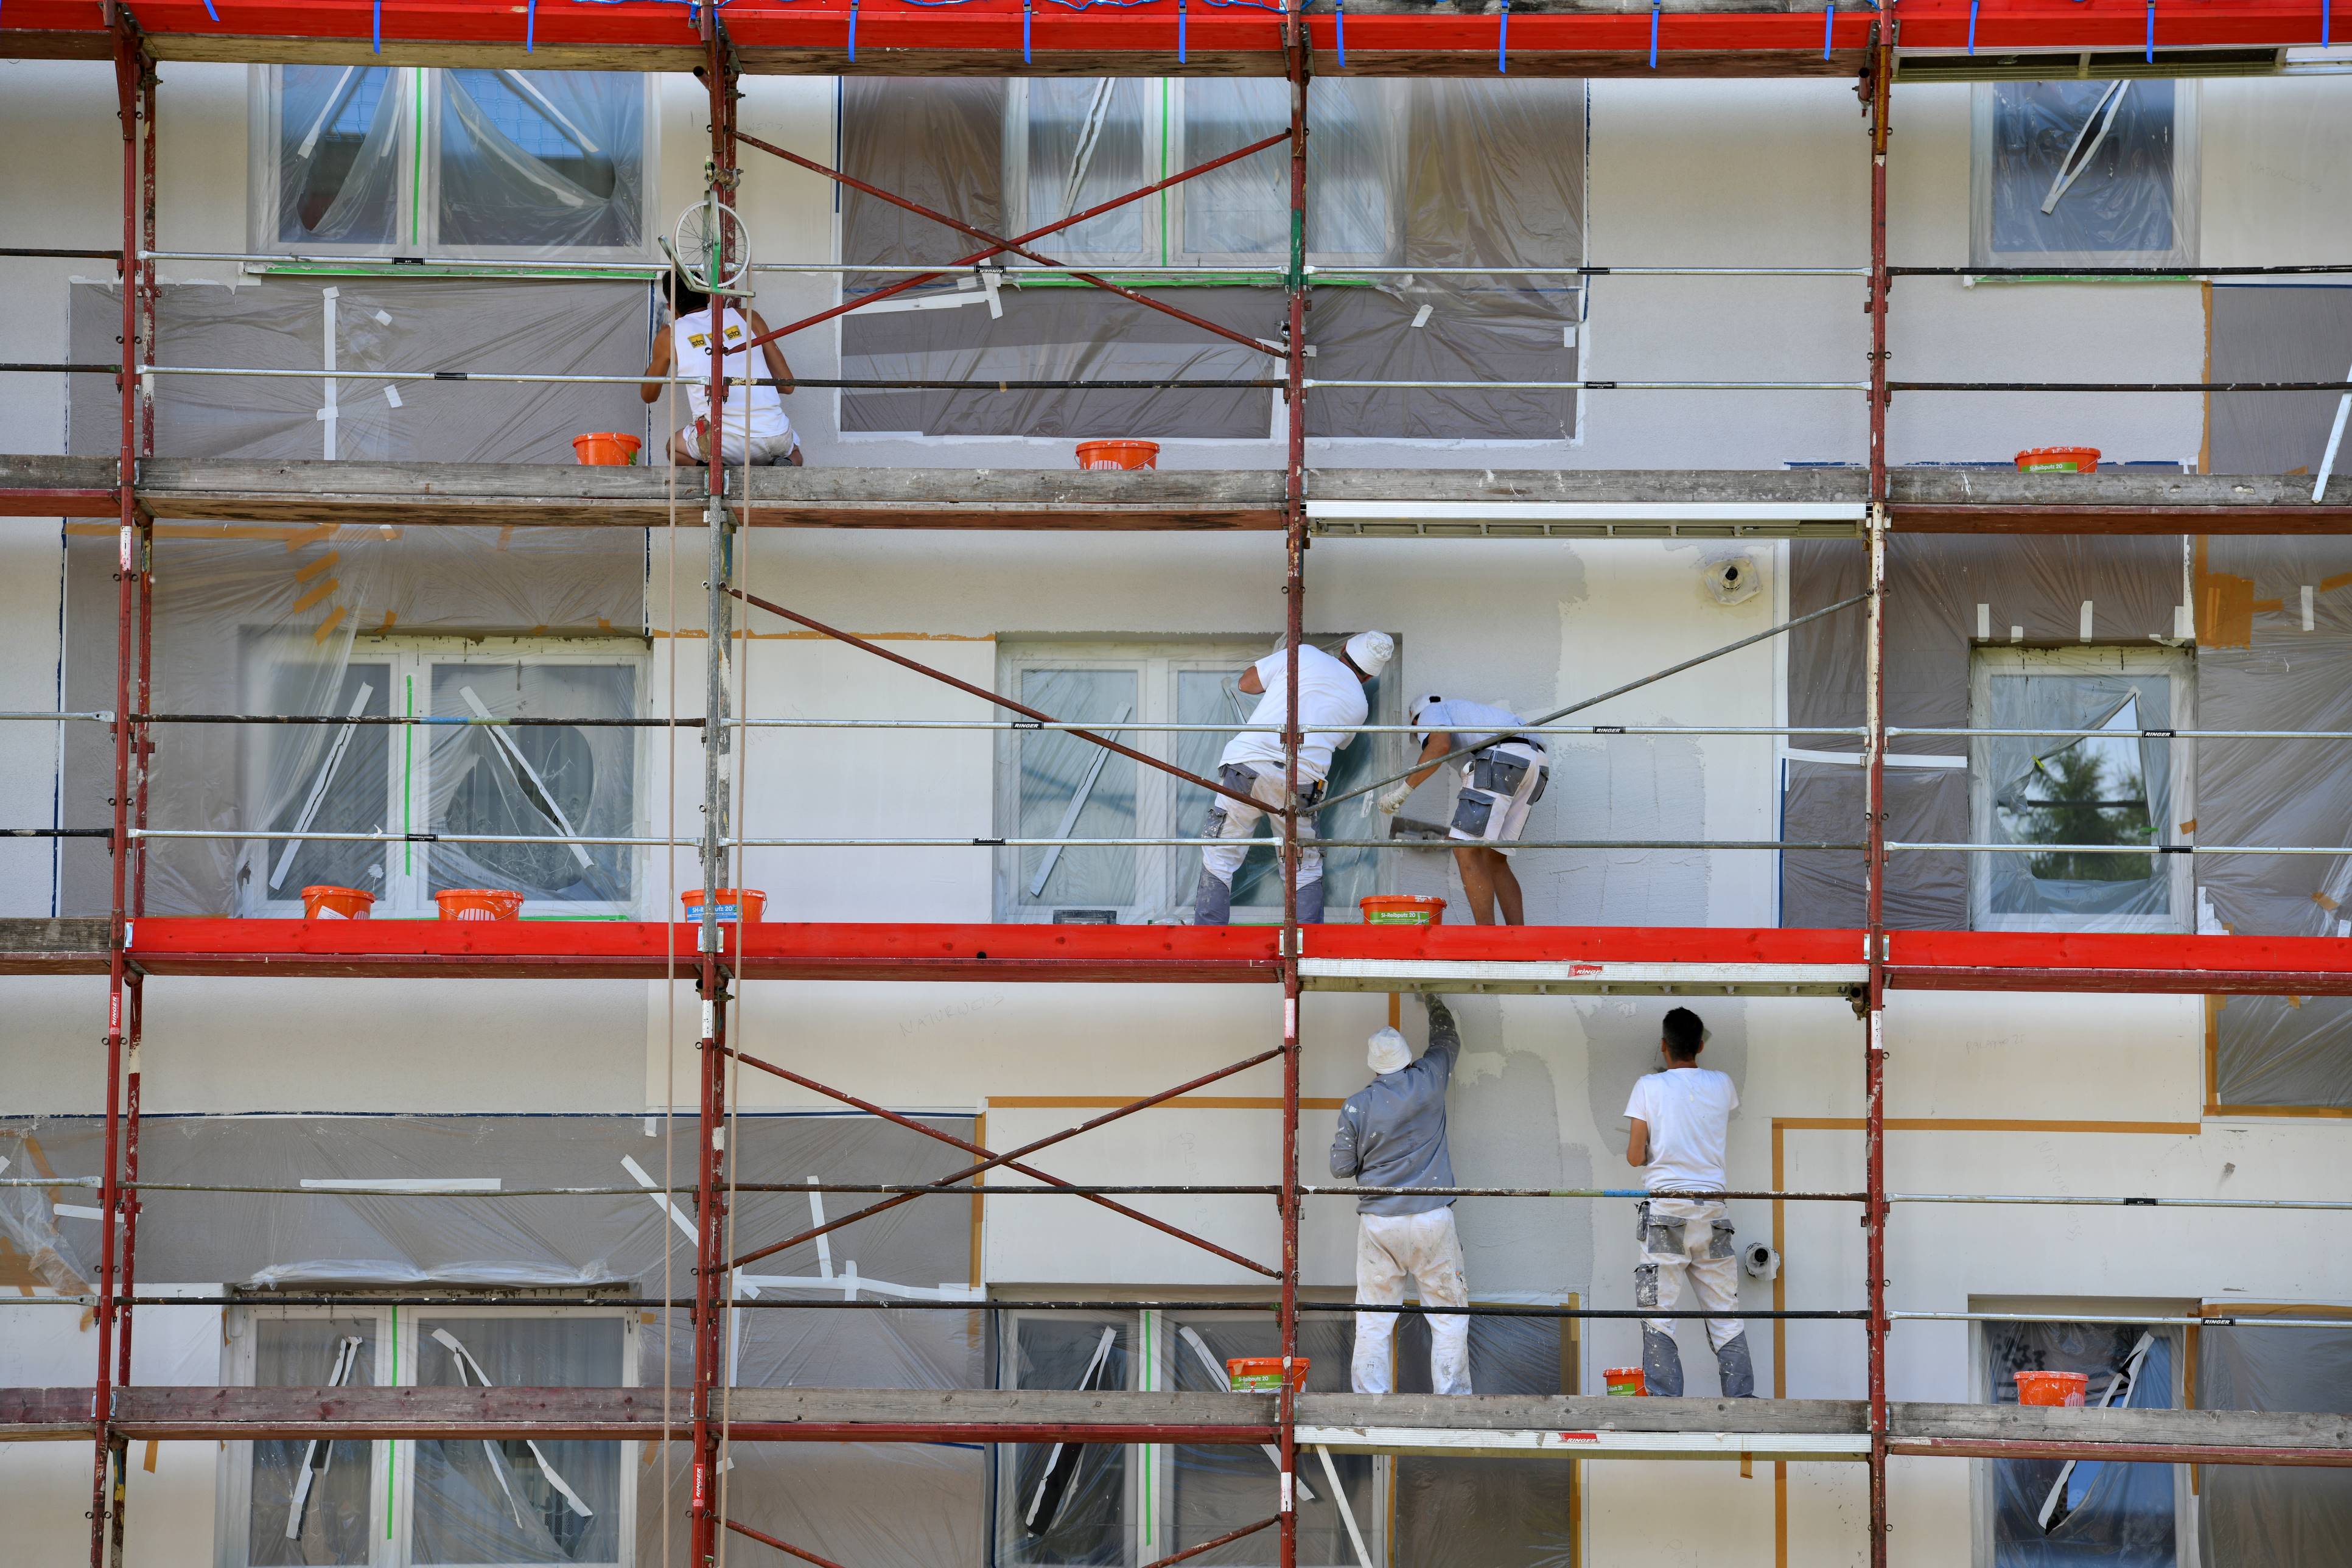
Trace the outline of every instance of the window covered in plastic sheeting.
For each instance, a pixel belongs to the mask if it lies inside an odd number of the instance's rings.
[[[1145,1550],[1139,1561],[1192,1549],[1273,1514],[1278,1495],[1278,1454],[1270,1449],[1231,1445],[1177,1445],[1164,1450],[1141,1450],[1152,1463],[1163,1452],[1172,1459],[1173,1474],[1168,1487],[1169,1530],[1162,1551]],[[1297,1563],[1328,1568],[1357,1564],[1356,1540],[1376,1552],[1383,1521],[1377,1463],[1370,1455],[1332,1455],[1329,1472],[1314,1454],[1303,1448],[1298,1456]],[[1169,1385],[1180,1391],[1212,1392],[1226,1389],[1229,1359],[1281,1355],[1280,1331],[1271,1315],[1170,1314],[1154,1325],[1164,1331],[1154,1337],[1168,1359]],[[1309,1360],[1307,1387],[1311,1392],[1348,1392],[1354,1330],[1345,1318],[1302,1318],[1297,1338],[1297,1352]],[[1199,1563],[1261,1567],[1279,1560],[1277,1532],[1271,1528],[1200,1555]],[[1339,1493],[1333,1495],[1329,1479],[1339,1478]]]
[[[573,915],[634,908],[637,851],[616,846],[516,847],[244,837],[240,834],[490,833],[540,838],[640,836],[637,767],[648,731],[625,727],[393,726],[346,721],[394,714],[479,720],[461,689],[469,688],[492,717],[626,718],[637,712],[635,672],[648,657],[644,640],[614,635],[645,623],[645,537],[639,531],[229,525],[164,522],[157,526],[152,708],[159,712],[289,716],[328,722],[157,725],[149,783],[149,826],[224,837],[150,840],[145,852],[149,914],[291,914],[308,884],[361,888],[383,900],[375,913],[431,914],[437,886],[516,887]],[[110,655],[68,661],[67,692],[95,709],[111,704],[116,549],[110,524],[67,540],[68,643]],[[93,726],[93,734],[67,736],[61,807],[77,826],[110,793],[110,752]],[[60,855],[62,906],[70,913],[110,907],[104,846],[67,841]]]
[[[1004,1564],[1120,1564],[1128,1562],[1128,1542],[1141,1499],[1137,1495],[1132,1449],[1118,1444],[1036,1443],[1000,1445],[995,1561]],[[1133,1331],[1129,1314],[1100,1315],[1073,1312],[1009,1315],[1000,1321],[1003,1387],[1121,1391],[1132,1387]]]
[[[1490,83],[1327,79],[1310,84],[1306,246],[1319,276],[1307,331],[1318,379],[1573,380],[1583,252],[1584,97],[1580,81]],[[1286,130],[1289,89],[1282,81],[1201,78],[1177,80],[854,81],[845,87],[845,156],[850,172],[979,226],[1025,231]],[[910,291],[845,319],[845,374],[957,379],[1228,379],[1279,375],[1279,362],[1012,259],[996,289],[966,277]],[[1147,275],[1128,279],[1182,309],[1260,341],[1280,341],[1289,239],[1287,150],[1280,144],[1036,242],[1039,252],[1069,262],[1231,268],[1177,285]],[[1273,389],[844,395],[844,430],[1050,437],[1104,434],[1271,441],[1281,413]],[[1327,388],[1309,400],[1317,436],[1475,440],[1559,439],[1573,430],[1573,404],[1557,395],[1464,394],[1426,400]],[[844,203],[844,261],[899,266],[946,260],[971,248],[968,237],[852,194]],[[845,279],[846,300],[897,280],[876,272]]]
[[[411,1473],[411,1562],[416,1564],[611,1563],[623,1562],[633,1533],[625,1511],[621,1443],[518,1438],[416,1442]],[[613,1387],[628,1385],[630,1323],[619,1316],[458,1316],[421,1310],[408,1321],[414,1349],[414,1383],[419,1386]]]
[[[2300,1568],[2352,1561],[2352,1472],[2337,1468],[2202,1466],[2198,1518],[2202,1561],[2210,1564],[2259,1563]],[[2352,1409],[2352,1327],[2315,1329],[2241,1325],[2199,1329],[2195,1403],[2200,1408],[2335,1414]],[[2281,1313],[2305,1318],[2337,1310],[2283,1306]],[[2233,1317],[2246,1315],[2243,1302],[2227,1306]]]
[[[1423,1568],[1571,1568],[1577,1560],[1574,1468],[1554,1458],[1514,1459],[1406,1456],[1394,1460],[1394,1562]],[[1471,1386],[1480,1394],[1556,1394],[1578,1392],[1574,1321],[1473,1316],[1470,1320]],[[1412,1314],[1399,1324],[1396,1386],[1402,1393],[1429,1393],[1427,1319]]]
[[[243,1503],[225,1519],[225,1554],[231,1568],[292,1568],[296,1565],[359,1565],[373,1563],[373,1542],[383,1533],[384,1520],[374,1504],[382,1493],[379,1474],[383,1445],[362,1440],[295,1439],[251,1442],[247,1463],[232,1473]],[[231,1382],[267,1387],[369,1387],[389,1381],[389,1342],[376,1311],[354,1315],[254,1314],[231,1341]]]
[[[295,253],[340,250],[400,256],[457,254],[626,258],[642,257],[648,243],[649,82],[637,73],[279,65],[252,68],[253,237],[256,248]]]
[[[1239,676],[1265,651],[1265,645],[1201,640],[1152,645],[1002,644],[1003,684],[1034,707],[1067,721],[1237,726],[1248,721],[1259,699],[1239,691]],[[999,821],[1006,837],[1199,837],[1215,798],[1209,791],[1056,731],[1019,731],[1000,740]],[[1197,847],[1075,847],[1010,849],[999,856],[1000,919],[1145,922],[1170,919],[1191,907],[1202,858]],[[1200,777],[1214,778],[1234,729],[1115,735]],[[1335,847],[1323,851],[1328,908],[1334,919],[1381,887],[1378,850]],[[1245,918],[1278,918],[1282,897],[1271,836],[1251,850],[1234,879],[1233,908]],[[1401,765],[1400,747],[1390,736],[1359,736],[1335,753],[1326,796],[1341,795]],[[1362,839],[1382,836],[1365,795],[1319,813],[1316,830],[1323,838]],[[1369,723],[1396,723],[1394,681],[1384,678],[1368,686]]]
[[[2191,265],[2197,258],[2198,167],[2194,81],[2137,79],[2115,81],[2007,81],[1979,84],[1974,100],[1972,260],[1979,266]]]
[[[1988,1527],[1993,1568],[2060,1568],[2096,1563],[2105,1568],[2172,1568],[2179,1560],[2177,1525],[2187,1468],[2159,1464],[2048,1459],[1984,1460],[1990,1473]],[[1982,1324],[1988,1403],[2019,1404],[2016,1373],[2021,1371],[2073,1372],[2086,1374],[2085,1405],[2138,1409],[2178,1409],[2179,1380],[2178,1341],[2169,1331],[2128,1325],[1995,1321]]]
[[[2186,749],[2168,738],[2171,729],[2187,726],[2188,656],[2166,650],[1981,648],[1974,660],[1971,706],[1978,729],[2048,731],[2052,733],[1996,735],[1971,740],[1971,784],[1978,843],[2051,847],[2036,852],[1973,852],[1971,903],[1974,929],[2188,929],[2189,871],[2187,856],[2119,852],[2180,844],[2194,814],[2187,800]]]

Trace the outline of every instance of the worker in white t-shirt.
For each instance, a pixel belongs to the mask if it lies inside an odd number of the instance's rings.
[[[1475,924],[1492,924],[1498,902],[1505,925],[1525,924],[1522,889],[1509,866],[1510,844],[1522,834],[1532,805],[1541,798],[1549,779],[1549,755],[1540,742],[1517,731],[1525,722],[1509,710],[1495,705],[1431,694],[1416,698],[1408,707],[1412,724],[1423,734],[1419,758],[1413,770],[1374,798],[1378,811],[1394,816],[1415,789],[1439,769],[1441,760],[1464,748],[1476,748],[1459,761],[1460,783],[1449,829],[1467,904]]]
[[[1624,1113],[1632,1120],[1627,1161],[1646,1170],[1645,1185],[1651,1193],[1721,1193],[1727,1189],[1726,1153],[1728,1117],[1739,1102],[1729,1076],[1696,1066],[1706,1033],[1696,1014],[1677,1006],[1663,1019],[1663,1069],[1644,1076],[1636,1085]],[[1635,1306],[1670,1312],[1683,1300],[1685,1275],[1702,1307],[1714,1315],[1705,1319],[1726,1397],[1754,1397],[1754,1372],[1743,1321],[1736,1317],[1738,1266],[1733,1228],[1721,1200],[1653,1197],[1638,1205],[1637,1233],[1642,1257],[1635,1274]],[[1643,1365],[1647,1394],[1675,1398],[1684,1394],[1683,1372],[1672,1318],[1643,1319]]]
[[[1233,885],[1261,817],[1284,811],[1287,801],[1282,727],[1288,721],[1288,649],[1285,646],[1258,660],[1240,676],[1239,691],[1262,698],[1246,721],[1255,728],[1237,732],[1221,756],[1219,783],[1258,804],[1246,805],[1227,796],[1213,796],[1201,837],[1225,841],[1205,847],[1195,897],[1195,925],[1229,924]],[[1358,738],[1347,730],[1318,730],[1318,726],[1353,726],[1364,723],[1370,707],[1365,689],[1393,658],[1394,639],[1383,631],[1364,631],[1349,638],[1337,656],[1307,643],[1298,647],[1300,741],[1297,764],[1301,856],[1297,872],[1298,921],[1302,923],[1319,923],[1324,913],[1323,862],[1314,844],[1314,809],[1322,796],[1335,752]]]
[[[718,450],[727,464],[752,463],[800,465],[797,436],[783,408],[782,395],[793,390],[793,374],[777,342],[760,345],[767,375],[780,386],[757,379],[745,351],[725,355],[727,380],[718,418]],[[712,448],[710,395],[714,312],[709,297],[674,271],[667,283],[673,320],[668,330],[659,334],[646,374],[649,377],[682,376],[693,420],[671,437],[669,454],[674,465],[708,465]],[[717,311],[724,342],[738,349],[768,330],[760,315],[723,299]],[[650,380],[641,384],[641,397],[650,405],[661,396],[664,382]]]

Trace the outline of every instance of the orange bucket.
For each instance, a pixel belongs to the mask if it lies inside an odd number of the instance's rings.
[[[1282,1358],[1277,1356],[1229,1358],[1225,1363],[1232,1392],[1279,1393],[1282,1378]],[[1292,1360],[1292,1385],[1295,1390],[1304,1391],[1307,1382],[1311,1359],[1296,1355]]]
[[[717,919],[721,922],[740,921],[755,923],[761,921],[764,916],[765,894],[760,889],[718,889]],[[699,921],[704,895],[701,889],[686,891],[680,895],[688,921]]]
[[[444,889],[434,895],[439,909],[439,918],[446,921],[479,921],[519,920],[525,896],[516,889]]]
[[[597,432],[576,436],[572,441],[578,462],[587,466],[633,466],[642,443],[638,437],[618,432]]]
[[[2021,1405],[2053,1407],[2080,1407],[2084,1405],[2088,1379],[2086,1374],[2066,1372],[2039,1371],[2021,1371],[2014,1374]]]
[[[1431,925],[1439,924],[1446,900],[1442,898],[1423,896],[1370,896],[1359,900],[1364,924]]]
[[[369,918],[375,895],[367,890],[330,885],[315,885],[302,888],[301,894],[305,919],[334,919],[364,920]]]
[[[2097,448],[2069,447],[2053,447],[2026,449],[2016,454],[2016,467],[2021,471],[2032,473],[2091,473],[2096,471],[2100,452]]]
[[[1647,1396],[1644,1369],[1639,1366],[1607,1368],[1603,1370],[1604,1387],[1607,1394],[1620,1396]]]
[[[1080,469],[1148,469],[1156,468],[1156,458],[1160,449],[1159,444],[1151,441],[1121,439],[1081,442],[1075,448]]]

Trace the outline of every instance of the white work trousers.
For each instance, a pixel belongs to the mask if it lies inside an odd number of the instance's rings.
[[[1466,1275],[1453,1209],[1449,1205],[1411,1215],[1360,1214],[1357,1261],[1357,1300],[1362,1304],[1398,1305],[1404,1300],[1403,1281],[1411,1276],[1422,1306],[1466,1306]],[[1357,1394],[1391,1393],[1391,1345],[1399,1313],[1357,1313],[1351,1384]],[[1467,1317],[1433,1314],[1426,1317],[1431,1334],[1431,1387],[1439,1394],[1466,1394],[1472,1392],[1467,1356]]]
[[[1738,1266],[1732,1225],[1724,1203],[1654,1199],[1643,1203],[1637,1211],[1641,1258],[1635,1275],[1635,1306],[1670,1311],[1682,1304],[1685,1276],[1702,1310],[1736,1313],[1738,1306]],[[1744,1321],[1736,1316],[1706,1318],[1706,1322],[1712,1346],[1718,1351],[1744,1331]],[[1677,1322],[1672,1318],[1643,1319],[1645,1327],[1672,1340]]]
[[[1224,796],[1213,797],[1202,837],[1222,841],[1203,847],[1203,868],[1229,888],[1248,853],[1260,818],[1285,810],[1287,796],[1280,766],[1259,770],[1228,763],[1220,769],[1220,783],[1261,803],[1254,807]],[[1301,845],[1297,881],[1302,885],[1318,880],[1324,873],[1320,849],[1315,846],[1316,818],[1312,812],[1324,792],[1321,781],[1302,780],[1298,830]]]

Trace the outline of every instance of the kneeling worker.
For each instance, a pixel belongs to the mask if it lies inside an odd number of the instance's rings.
[[[1524,721],[1497,706],[1431,694],[1415,699],[1410,708],[1410,722],[1425,733],[1416,768],[1374,799],[1381,813],[1395,816],[1412,791],[1438,770],[1439,760],[1465,748],[1476,748],[1460,760],[1460,786],[1450,826],[1450,838],[1465,843],[1454,852],[1474,922],[1492,924],[1499,902],[1503,924],[1525,924],[1522,889],[1509,867],[1510,843],[1520,837],[1532,805],[1541,798],[1549,779],[1548,752],[1534,738],[1516,732]]]
[[[1443,999],[1422,994],[1429,1020],[1429,1047],[1418,1060],[1396,1028],[1383,1028],[1370,1037],[1368,1057],[1376,1079],[1345,1101],[1328,1162],[1333,1176],[1379,1187],[1447,1187],[1454,1184],[1446,1136],[1446,1093],[1460,1045],[1458,1027]],[[1423,1307],[1467,1305],[1466,1276],[1450,1195],[1400,1193],[1360,1196],[1356,1299],[1360,1304],[1396,1306],[1403,1301],[1403,1279],[1412,1277]],[[1390,1393],[1391,1349],[1397,1313],[1358,1313],[1350,1384],[1357,1393]],[[1439,1394],[1471,1394],[1466,1316],[1431,1313],[1431,1387]]]
[[[692,287],[682,272],[674,271],[667,286],[675,320],[657,339],[646,374],[649,377],[684,376],[693,424],[672,434],[669,454],[672,465],[708,465],[715,449],[727,465],[751,463],[801,465],[799,444],[781,396],[793,390],[793,374],[777,342],[767,342],[759,349],[768,375],[781,386],[755,379],[744,353],[729,353],[722,401],[715,417],[709,405],[714,330],[723,334],[722,343],[734,350],[768,331],[761,316],[722,297],[714,310],[710,296]],[[641,384],[641,399],[648,405],[658,401],[666,383],[651,379]]]
[[[1679,1006],[1665,1015],[1661,1046],[1664,1069],[1646,1074],[1636,1085],[1624,1113],[1632,1120],[1627,1158],[1633,1167],[1647,1167],[1645,1185],[1651,1191],[1724,1192],[1727,1118],[1739,1102],[1728,1075],[1697,1067],[1705,1029],[1697,1015]],[[1733,1227],[1720,1201],[1651,1198],[1638,1206],[1637,1232],[1643,1258],[1635,1272],[1635,1306],[1670,1311],[1683,1300],[1685,1275],[1704,1310],[1729,1314],[1738,1309],[1738,1266]],[[1729,1315],[1705,1319],[1726,1397],[1754,1397],[1754,1372],[1743,1321]],[[1643,1319],[1643,1364],[1646,1390],[1652,1395],[1680,1397],[1685,1390],[1674,1318]]]
[[[1222,753],[1218,782],[1258,804],[1251,806],[1222,795],[1213,797],[1202,837],[1232,842],[1206,846],[1195,896],[1195,925],[1229,924],[1233,885],[1260,818],[1286,808],[1286,756],[1280,727],[1288,721],[1288,648],[1278,647],[1241,674],[1239,691],[1262,697],[1246,722],[1256,727],[1238,732]],[[1334,753],[1358,738],[1349,731],[1318,731],[1318,726],[1353,726],[1364,723],[1370,706],[1364,690],[1393,657],[1394,640],[1383,631],[1364,631],[1348,639],[1339,657],[1307,643],[1298,647],[1300,742],[1297,752],[1300,860],[1297,872],[1298,921],[1318,924],[1324,915],[1323,862],[1314,845],[1315,808],[1321,799]]]

